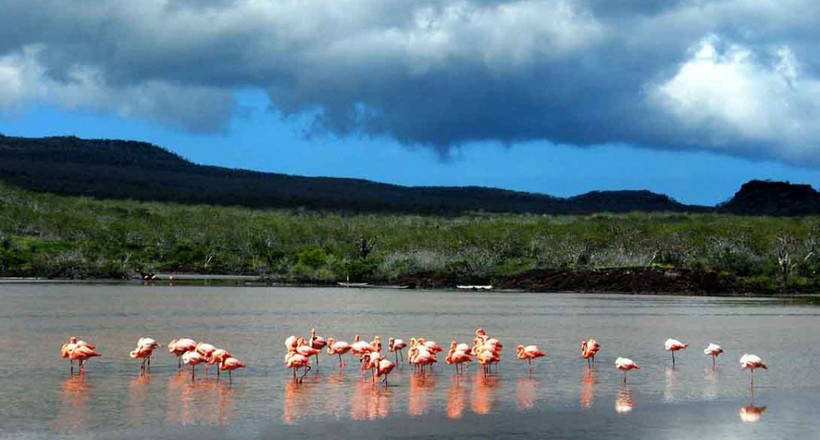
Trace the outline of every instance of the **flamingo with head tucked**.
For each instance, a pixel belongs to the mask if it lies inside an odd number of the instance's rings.
[[[78,347],[84,347],[88,349],[92,352],[96,350],[95,346],[83,340],[81,340],[74,336],[71,336],[66,343],[61,346],[61,357],[70,359],[70,371],[73,376],[73,360],[79,360],[83,355],[79,354],[72,357],[71,353]],[[83,352],[88,352],[89,350],[80,350]],[[93,357],[89,353],[88,358]],[[83,364],[84,360],[79,363]],[[82,365],[81,370],[82,372]]]
[[[246,364],[240,361],[236,358],[229,355],[223,359],[222,358],[220,369],[228,372],[229,376],[229,383],[232,383],[232,371],[239,368],[245,368]]]
[[[220,370],[223,368],[220,368],[225,359],[231,358],[234,356],[225,349],[217,348],[211,354],[207,359],[208,365],[217,364],[216,371],[217,369],[217,377],[219,380]]]
[[[178,339],[173,339],[169,342],[168,347],[169,352],[172,353],[178,357],[178,369],[182,369],[182,361],[181,356],[186,352],[195,350],[197,345],[195,341],[189,338],[182,338]]]
[[[454,365],[457,374],[462,374],[464,364],[472,361],[472,357],[467,352],[470,348],[464,344],[458,344],[455,338],[451,343],[448,353],[444,361],[449,365]]]
[[[201,363],[207,362],[207,358],[197,351],[193,350],[185,353],[181,356],[182,362],[186,365],[190,365],[192,369],[192,380],[196,379],[195,378],[195,366]]]
[[[673,369],[675,365],[675,352],[681,350],[685,349],[689,346],[675,339],[670,338],[665,341],[665,347],[666,351],[670,351],[672,353]]]
[[[624,383],[626,383],[626,375],[627,371],[634,369],[641,369],[635,362],[628,358],[618,357],[615,361],[615,367],[624,372]]]
[[[150,370],[150,359],[154,349],[161,347],[154,339],[146,337],[142,337],[138,339],[136,349],[131,351],[129,354],[132,359],[141,359],[140,370],[143,374],[146,370]]]
[[[746,369],[750,370],[751,381],[750,383],[753,388],[754,386],[754,370],[759,368],[768,369],[768,367],[759,356],[752,354],[744,354],[740,359],[740,364],[742,369]]]
[[[712,357],[713,365],[713,370],[716,365],[716,360],[718,356],[724,352],[720,345],[714,343],[710,343],[704,350],[704,354]]]

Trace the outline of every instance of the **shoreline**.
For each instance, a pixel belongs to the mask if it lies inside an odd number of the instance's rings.
[[[158,273],[154,280],[85,278],[78,279],[27,277],[0,277],[0,284],[120,284],[222,286],[229,287],[300,287],[369,288],[412,290],[426,290],[437,289],[459,291],[471,291],[479,294],[486,292],[583,293],[631,294],[686,296],[763,297],[814,297],[820,295],[820,291],[810,286],[802,288],[797,286],[784,290],[775,290],[739,279],[733,276],[706,271],[644,267],[580,270],[534,270],[506,277],[468,278],[425,272],[390,280],[374,279],[348,285],[342,282],[321,280],[302,280],[298,281],[278,280],[256,275],[184,273]],[[492,285],[491,290],[471,290],[456,287],[464,285]]]

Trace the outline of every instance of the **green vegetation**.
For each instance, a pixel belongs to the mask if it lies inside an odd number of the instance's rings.
[[[241,208],[102,200],[37,193],[0,184],[0,275],[81,278],[120,278],[142,267],[147,271],[186,271],[206,273],[257,274],[279,282],[333,282],[339,280],[390,282],[422,273],[470,282],[491,281],[538,269],[584,270],[596,268],[651,267],[711,271],[730,275],[774,291],[786,285],[790,290],[817,291],[820,266],[820,217],[742,217],[719,214],[643,213],[570,216],[477,213],[450,217],[389,214],[347,214],[296,210],[256,210]]]

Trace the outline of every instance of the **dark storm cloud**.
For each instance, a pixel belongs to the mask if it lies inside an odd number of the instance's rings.
[[[495,1],[484,0],[389,2],[381,0],[288,1],[206,0],[120,2],[96,0],[82,2],[5,0],[0,17],[0,109],[13,111],[28,102],[41,101],[69,108],[89,108],[176,125],[192,131],[222,131],[236,108],[231,91],[238,87],[260,87],[267,91],[275,108],[285,115],[307,112],[317,116],[313,128],[340,134],[388,135],[408,144],[426,145],[445,151],[453,145],[476,140],[493,140],[505,143],[539,140],[580,145],[620,142],[655,148],[707,149],[748,157],[768,158],[820,167],[820,58],[815,49],[820,41],[816,25],[820,4],[812,0],[765,1],[751,0],[646,2],[593,0]]]

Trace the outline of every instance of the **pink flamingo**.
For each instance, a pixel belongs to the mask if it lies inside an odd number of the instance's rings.
[[[61,357],[65,358],[69,358],[70,364],[70,371],[73,376],[73,362],[76,357],[72,358],[71,354],[74,349],[78,347],[85,347],[93,351],[97,348],[95,346],[85,341],[81,340],[74,336],[69,338],[68,342],[61,346]]]
[[[383,377],[382,381],[385,387],[387,386],[387,380],[388,376],[392,371],[395,367],[395,363],[389,360],[383,358],[378,361],[376,368],[376,377]]]
[[[195,351],[197,343],[193,340],[189,338],[181,338],[179,339],[173,339],[169,342],[168,347],[169,352],[173,354],[178,357],[178,370],[182,368],[182,363],[181,356],[185,353],[189,351]]]
[[[310,346],[314,349],[319,350],[315,356],[316,360],[317,367],[318,369],[319,358],[318,354],[321,350],[325,348],[328,342],[321,336],[317,336],[315,328],[311,328],[311,337]]]
[[[740,359],[741,368],[750,370],[751,382],[751,386],[754,387],[754,370],[758,368],[768,369],[767,365],[763,361],[759,356],[752,354],[744,354]]]
[[[79,372],[84,374],[85,362],[91,358],[100,356],[102,355],[95,350],[86,345],[78,345],[73,348],[69,354],[69,359],[73,361],[73,360],[77,360],[79,364]]]
[[[302,355],[295,351],[290,351],[286,354],[285,361],[286,367],[293,369],[293,377],[294,381],[298,383],[302,383],[303,379],[311,369],[310,365],[310,361],[308,357]],[[297,378],[296,371],[301,368],[305,370],[301,377]]]
[[[540,350],[534,345],[525,346],[521,345],[517,345],[516,350],[518,359],[527,360],[529,365],[530,371],[532,367],[532,360],[540,357],[544,357],[546,353]]]
[[[628,358],[618,357],[615,361],[615,367],[624,372],[624,383],[626,383],[626,375],[627,371],[634,369],[641,369],[635,362]]]
[[[361,340],[359,334],[355,335],[353,344],[351,346],[351,350],[352,354],[360,359],[367,353],[374,351],[374,347],[369,343]]]
[[[233,358],[233,355],[224,349],[215,349],[211,354],[207,361],[209,366],[215,364],[223,364],[225,360],[229,358]],[[220,365],[217,365],[217,377],[219,378],[220,373],[220,369],[225,369],[220,367]]]
[[[229,377],[229,383],[232,383],[232,371],[239,368],[245,368],[246,364],[240,361],[236,358],[229,355],[229,356],[222,359],[220,370],[228,371]]]
[[[210,358],[212,354],[216,349],[214,345],[207,343],[201,342],[196,345],[195,351],[201,355],[206,361]],[[209,366],[209,364],[205,364],[204,370],[207,377]]]
[[[342,360],[342,355],[346,353],[351,350],[351,345],[344,341],[335,341],[333,337],[327,339],[327,353],[331,355],[338,355],[339,359],[339,368],[343,368],[344,364]]]
[[[724,352],[720,345],[711,343],[704,349],[704,354],[712,357],[713,363],[713,370],[716,365],[716,360],[717,356],[718,356]]]
[[[192,380],[195,380],[195,366],[201,363],[207,362],[207,358],[197,351],[193,350],[194,351],[189,351],[183,354],[181,358],[183,363],[186,365],[190,365],[192,369]]]
[[[688,348],[688,344],[685,344],[675,339],[670,338],[665,341],[665,350],[672,352],[673,369],[675,365],[675,352],[681,350]]]
[[[404,358],[402,350],[408,345],[401,339],[398,339],[391,337],[388,340],[388,347],[389,351],[394,352],[396,357],[396,363],[398,363],[400,356],[403,362]]]
[[[591,366],[591,363],[594,363],[595,356],[600,349],[600,344],[594,338],[590,338],[581,342],[581,348],[582,358],[588,360],[588,366]]]
[[[154,339],[146,337],[142,337],[138,339],[136,349],[131,351],[129,355],[133,359],[141,359],[140,372],[145,373],[146,369],[150,370],[150,359],[154,349],[161,347]]]
[[[448,365],[454,365],[457,374],[461,374],[463,369],[463,364],[472,361],[472,357],[467,352],[464,348],[470,349],[464,344],[457,344],[455,338],[451,343],[451,345],[445,360]]]

